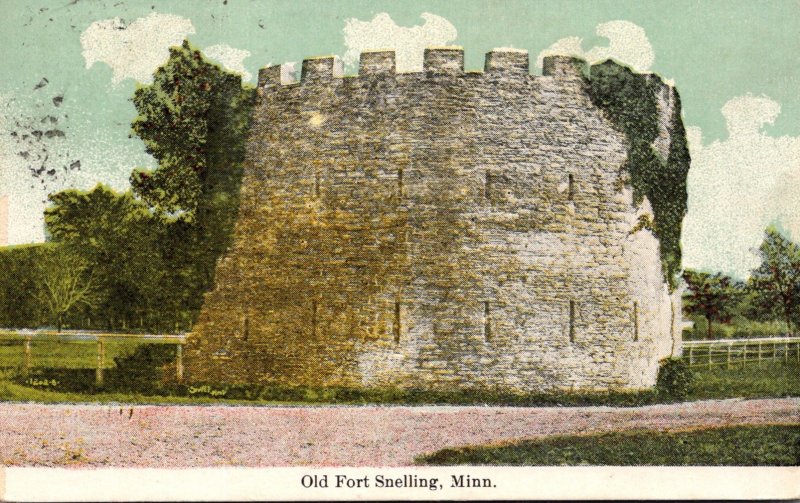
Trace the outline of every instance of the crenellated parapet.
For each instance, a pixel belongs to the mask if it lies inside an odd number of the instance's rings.
[[[527,78],[536,79],[541,77],[530,75],[528,51],[516,49],[496,49],[486,53],[483,72],[465,71],[463,48],[454,46],[426,48],[424,52],[422,72],[397,72],[395,51],[383,50],[368,51],[361,53],[357,78],[373,79],[378,78],[391,78],[401,75],[418,75],[432,78],[450,76],[479,75],[489,78],[505,77],[511,79]],[[341,60],[336,55],[304,59],[298,81],[294,69],[290,64],[274,65],[263,68],[259,71],[258,88],[267,88],[292,85],[299,83],[323,83],[340,81],[345,77]],[[544,58],[543,76],[567,82],[586,79],[587,63],[582,59],[566,56],[549,56]]]

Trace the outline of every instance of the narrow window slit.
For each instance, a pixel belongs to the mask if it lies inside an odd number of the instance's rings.
[[[316,300],[312,300],[311,313],[312,336],[312,337],[316,337],[317,333],[317,317],[318,305]]]
[[[490,195],[491,183],[491,173],[487,170],[485,174],[484,188],[483,195],[484,199],[488,200]]]
[[[401,329],[401,303],[398,301],[396,301],[394,307],[394,313],[393,334],[395,343],[399,343],[400,339]]]
[[[575,186],[574,175],[569,173],[568,178],[568,200],[570,201],[574,201],[575,191]]]
[[[320,174],[318,171],[315,175],[315,179],[314,192],[315,197],[319,197],[320,195]]]
[[[570,342],[575,342],[575,322],[576,308],[576,304],[574,300],[569,300],[569,338]]]
[[[403,195],[403,168],[398,168],[397,175],[398,195],[398,199],[402,199]]]
[[[489,301],[485,301],[484,304],[484,336],[487,341],[491,338],[491,326],[490,309],[490,305]]]
[[[638,309],[638,302],[634,300],[633,307],[633,327],[634,331],[633,340],[638,342],[639,336],[639,332]]]

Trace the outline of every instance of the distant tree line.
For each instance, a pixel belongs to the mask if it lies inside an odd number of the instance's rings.
[[[131,190],[120,194],[101,184],[89,191],[69,190],[50,195],[44,221],[51,243],[11,248],[0,251],[0,269],[6,273],[0,280],[0,326],[19,327],[47,326],[117,330],[170,331],[190,329],[201,307],[203,295],[212,285],[216,260],[230,244],[237,213],[247,131],[255,89],[242,83],[241,78],[206,60],[199,51],[184,42],[182,46],[171,48],[168,61],[154,73],[153,84],[138,87],[132,100],[139,114],[131,126],[159,165],[154,171],[135,169],[131,176]]]
[[[784,332],[795,335],[800,324],[800,246],[786,238],[776,228],[768,228],[758,252],[761,262],[751,273],[748,281],[738,281],[720,273],[715,274],[690,270],[684,271],[684,278],[687,288],[684,298],[684,308],[687,315],[705,319],[706,339],[714,338],[714,324],[730,324],[735,319],[755,322],[780,321]]]

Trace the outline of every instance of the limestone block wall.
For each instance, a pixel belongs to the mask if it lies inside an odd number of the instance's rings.
[[[460,48],[427,49],[422,73],[396,73],[393,52],[362,53],[358,76],[344,76],[335,57],[304,60],[300,82],[294,82],[284,66],[261,70],[234,245],[217,267],[215,289],[209,293],[186,352],[187,378],[196,381],[257,382],[315,385],[488,388],[518,391],[639,388],[654,385],[658,360],[673,353],[673,308],[661,269],[658,240],[639,224],[639,217],[652,212],[647,201],[635,207],[624,167],[628,147],[626,138],[590,100],[583,61],[564,57],[545,58],[543,76],[529,75],[527,52],[495,51],[487,54],[484,72],[465,72]]]

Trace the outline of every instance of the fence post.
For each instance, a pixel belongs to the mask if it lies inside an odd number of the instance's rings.
[[[758,366],[760,369],[762,357],[762,344],[760,341],[758,344]]]
[[[731,343],[729,342],[727,346],[727,369],[730,369],[731,367]]]
[[[784,361],[785,363],[788,362],[789,343],[788,342],[788,341],[784,343]]]
[[[708,369],[711,369],[712,367],[712,349],[713,345],[711,344],[709,344],[708,349]]]
[[[31,346],[32,342],[32,336],[28,335],[25,340],[24,355],[24,365],[25,375],[28,374],[32,365],[32,356],[31,352],[32,350]]]
[[[748,356],[748,348],[746,340],[744,344],[742,363],[742,368],[743,370],[746,365]]]
[[[183,357],[182,344],[178,342],[176,349],[176,377],[178,382],[181,382],[183,379],[184,370],[183,363]]]
[[[777,343],[775,342],[773,342],[773,348],[772,361],[776,361],[777,359]]]
[[[103,384],[104,377],[103,374],[103,369],[105,358],[105,353],[104,342],[101,335],[97,335],[97,356],[96,379],[96,383],[98,386]]]
[[[689,348],[689,367],[691,368],[693,364],[693,345],[690,345]]]

